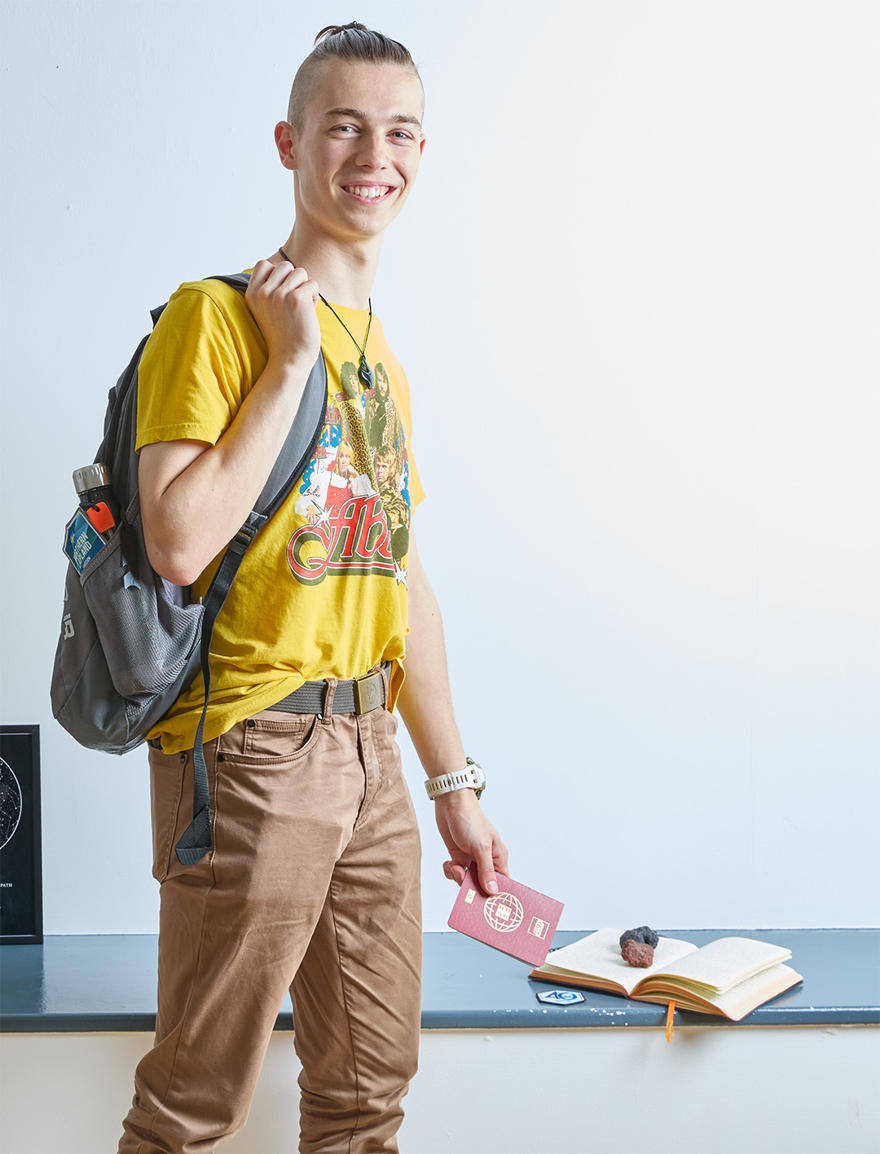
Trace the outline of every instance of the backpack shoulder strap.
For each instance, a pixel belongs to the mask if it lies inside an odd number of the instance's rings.
[[[307,380],[299,407],[275,464],[255,505],[255,511],[268,519],[273,515],[305,468],[314,450],[325,421],[327,402],[327,372],[323,354],[320,352]]]
[[[327,374],[324,354],[320,353],[308,377],[298,410],[268,479],[249,517],[229,544],[205,596],[201,638],[201,666],[204,683],[204,703],[194,742],[193,759],[194,764],[193,821],[176,844],[175,851],[182,865],[196,864],[211,848],[209,788],[203,748],[204,728],[210,692],[210,646],[214,625],[246,552],[258,532],[274,514],[293,488],[314,451],[324,424],[326,409]],[[216,278],[241,289],[246,288],[249,279],[246,273],[238,276]]]
[[[245,272],[233,274],[217,274],[205,279],[218,280],[234,288],[239,289],[243,292],[247,289],[250,279],[250,274]]]

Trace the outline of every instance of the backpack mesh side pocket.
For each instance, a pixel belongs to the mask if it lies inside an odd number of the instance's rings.
[[[141,527],[137,501],[129,511],[134,517],[133,523],[126,518],[111,539],[81,574],[82,591],[94,622],[112,681],[117,693],[127,698],[164,692],[180,676],[198,638],[203,609],[201,605],[179,602],[188,599],[188,593],[164,581],[149,565]]]

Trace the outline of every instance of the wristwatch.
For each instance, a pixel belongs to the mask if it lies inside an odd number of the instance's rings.
[[[457,771],[428,778],[425,782],[426,792],[431,800],[435,800],[438,796],[466,788],[474,789],[477,799],[481,797],[483,791],[486,787],[486,776],[481,766],[471,758],[467,756],[465,768]]]

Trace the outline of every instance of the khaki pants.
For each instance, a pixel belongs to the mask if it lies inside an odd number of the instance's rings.
[[[157,1030],[155,1044],[136,1069],[134,1102],[125,1122],[119,1154],[205,1154],[243,1125],[277,1014],[289,988],[294,1006],[294,1043],[303,1067],[300,1077],[301,1152],[315,1153],[396,1151],[402,1099],[416,1068],[419,1036],[421,947],[418,829],[395,741],[396,719],[382,707],[365,716],[328,715],[335,683],[331,682],[324,719],[264,710],[205,746],[213,820],[213,850],[194,867],[180,866],[173,847],[192,817],[192,756],[150,751],[155,875],[161,884]]]

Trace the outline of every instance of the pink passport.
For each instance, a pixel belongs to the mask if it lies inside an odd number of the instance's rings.
[[[476,868],[472,863],[467,872],[448,920],[450,927],[517,958],[535,965],[544,963],[564,906],[559,902],[503,875],[497,874],[499,894],[490,896],[484,895],[477,881]]]

